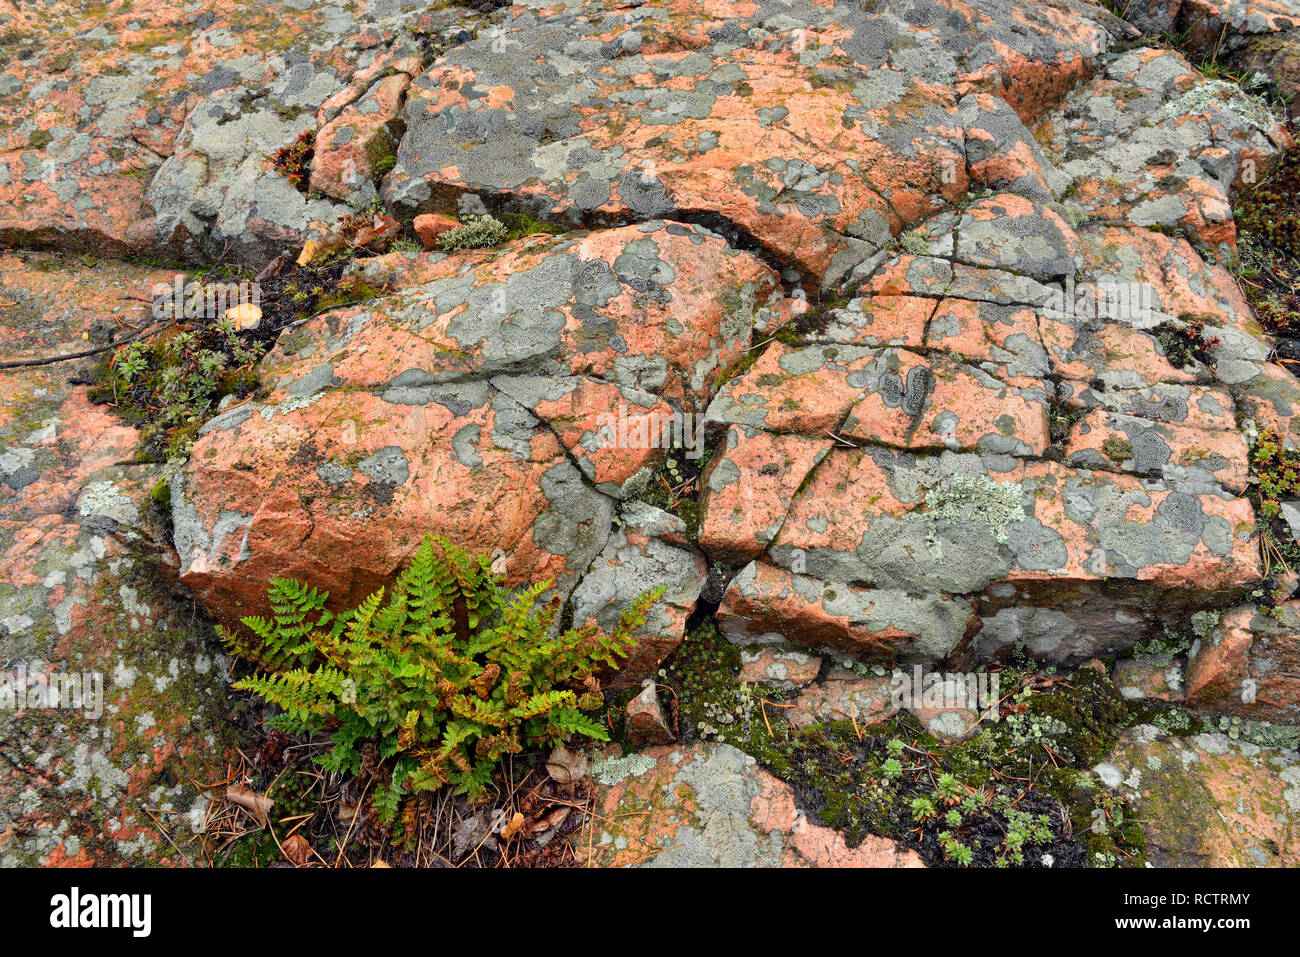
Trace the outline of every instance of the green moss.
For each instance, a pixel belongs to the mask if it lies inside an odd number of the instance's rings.
[[[338,286],[332,293],[318,295],[313,304],[312,313],[316,313],[346,305],[357,303],[378,297],[382,294],[381,290],[365,282],[356,282]],[[255,375],[252,382],[256,382]]]
[[[1194,362],[1199,361],[1212,366],[1214,360],[1207,350],[1210,344],[1203,340],[1202,335],[1206,322],[1206,317],[1185,313],[1179,315],[1176,322],[1163,323],[1153,329],[1153,334],[1170,363],[1180,369]]]
[[[877,725],[834,720],[795,730],[785,719],[786,691],[739,684],[740,653],[709,623],[691,630],[658,677],[675,695],[684,737],[733,744],[792,786],[805,812],[855,844],[868,834],[883,835],[920,850],[929,864],[1040,865],[1048,853],[1064,865],[1140,865],[1144,858],[1144,835],[1125,804],[1093,780],[1089,770],[1114,748],[1120,729],[1132,720],[1125,701],[1107,678],[1085,668],[1063,681],[1010,670],[1001,672],[1001,680],[1023,690],[1010,696],[1001,721],[984,723],[973,739],[950,745],[936,739],[908,711]],[[922,813],[927,804],[935,810],[931,817]]]
[[[375,177],[380,177],[395,168],[397,156],[395,152],[396,138],[385,130],[380,132],[368,146],[366,156]]]
[[[720,374],[716,382],[715,388],[719,390],[727,383],[740,376],[756,363],[763,350],[759,348],[755,348],[746,352],[740,360]]]
[[[269,816],[274,830],[283,839],[290,830],[311,840],[313,830],[310,823],[302,823],[317,816],[328,817],[330,810],[328,805],[322,808],[322,788],[324,780],[305,758],[297,757],[287,766],[273,773],[256,772],[249,784],[250,789],[269,798],[273,802]],[[284,861],[283,853],[273,836],[267,830],[257,830],[249,833],[214,854],[214,864],[219,867],[244,868],[266,868]],[[338,851],[335,842],[311,841],[322,855]]]
[[[1118,465],[1125,461],[1133,458],[1133,447],[1130,441],[1112,435],[1102,443],[1101,450],[1105,456]]]
[[[1241,286],[1262,324],[1271,329],[1300,330],[1300,147],[1292,147],[1282,158],[1268,179],[1252,187],[1248,186],[1239,193],[1234,211],[1238,232],[1238,258],[1234,269],[1243,280]]]
[[[1056,740],[1081,767],[1090,768],[1101,761],[1114,746],[1120,730],[1130,722],[1126,703],[1109,678],[1089,668],[1082,668],[1075,672],[1067,682],[1051,693],[1033,695],[1026,704],[1027,714],[1052,718],[1060,722],[1066,729]]]
[[[89,398],[94,402],[111,404],[123,418],[141,428],[142,450],[148,457],[169,458],[187,454],[201,426],[224,396],[249,394],[258,382],[252,366],[266,345],[244,340],[224,318],[185,329],[171,327],[150,339],[133,342],[106,355],[93,372]]]
[[[216,858],[216,866],[223,867],[245,869],[257,869],[268,868],[283,858],[272,836],[264,831],[254,831],[238,839]]]
[[[1300,496],[1300,452],[1285,448],[1281,435],[1274,429],[1267,428],[1259,430],[1250,450],[1250,461],[1252,473],[1257,479],[1257,484],[1260,509],[1265,517],[1272,518],[1280,514],[1280,501]]]
[[[1300,259],[1300,212],[1296,191],[1300,184],[1300,148],[1293,147],[1285,154],[1270,177],[1253,188],[1242,192],[1234,210],[1239,230],[1263,239],[1293,259]]]
[[[516,213],[501,213],[496,216],[507,228],[506,240],[513,240],[536,234],[560,235],[565,231],[563,227],[553,223],[546,222],[524,214]]]
[[[778,753],[770,748],[772,740],[766,731],[771,716],[765,721],[763,699],[779,701],[783,693],[771,688],[741,685],[738,678],[741,664],[740,650],[720,634],[713,622],[707,622],[689,631],[660,674],[660,680],[676,695],[679,729],[690,738],[732,744],[756,756],[761,754],[767,763],[781,766]]]
[[[1059,403],[1053,402],[1049,410],[1049,426],[1051,438],[1054,444],[1062,443],[1069,437],[1074,425],[1086,415],[1087,410],[1081,407],[1072,409],[1066,408]]]
[[[1163,667],[1167,666],[1178,656],[1185,653],[1191,645],[1191,636],[1179,633],[1166,627],[1161,635],[1152,637],[1139,642],[1131,649],[1130,654],[1134,659]]]
[[[153,487],[151,491],[150,496],[153,502],[166,513],[170,514],[171,508],[171,498],[170,483],[165,479],[160,479]]]
[[[650,479],[638,498],[645,503],[675,515],[685,523],[688,535],[694,540],[698,535],[701,513],[699,498],[699,481],[706,464],[717,451],[716,447],[704,460],[686,458],[680,448],[670,450],[663,465]]]

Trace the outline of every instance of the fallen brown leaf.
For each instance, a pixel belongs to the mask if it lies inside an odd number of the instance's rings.
[[[281,848],[286,859],[298,867],[305,865],[311,859],[311,849],[307,840],[299,834],[294,834],[284,841]]]
[[[530,830],[531,835],[536,836],[557,827],[564,822],[572,808],[565,806],[561,806],[556,808],[532,826]]]
[[[315,240],[308,240],[305,244],[296,262],[298,266],[307,266],[316,256],[320,252],[322,244]]]
[[[567,785],[576,783],[586,778],[590,771],[590,760],[582,752],[570,749],[562,745],[557,745],[547,760],[547,771],[558,784]]]
[[[269,816],[274,803],[273,800],[246,787],[237,784],[227,787],[226,792],[227,799],[250,813],[262,828],[269,824]]]

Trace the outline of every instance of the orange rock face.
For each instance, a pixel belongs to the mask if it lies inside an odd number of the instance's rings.
[[[261,365],[267,396],[210,421],[173,488],[181,578],[223,620],[262,610],[269,577],[283,574],[314,582],[342,604],[356,601],[390,578],[427,532],[438,532],[499,559],[511,584],[550,579],[567,595],[587,572],[575,597],[578,625],[592,615],[607,627],[651,580],[673,586],[623,680],[648,673],[678,642],[705,575],[703,557],[650,536],[610,535],[617,501],[639,496],[678,439],[678,456],[697,455],[694,411],[706,403],[714,382],[742,357],[777,285],[773,272],[703,230],[672,226],[651,230],[631,226],[575,240],[531,239],[482,262],[474,272],[434,280],[372,307],[355,307],[320,317],[283,339]]]
[[[151,3],[0,4],[0,324],[6,361],[91,347],[131,327],[168,274],[121,259],[236,266],[276,290],[245,339],[275,340],[254,370],[257,392],[200,422],[168,466],[137,460],[138,432],[87,398],[90,365],[0,366],[0,660],[79,657],[115,677],[111,731],[86,729],[84,762],[50,724],[0,723],[16,772],[0,785],[2,806],[27,808],[0,830],[0,864],[128,861],[146,828],[135,804],[167,766],[222,747],[186,726],[185,708],[207,726],[224,688],[175,581],[220,623],[263,612],[270,578],[300,577],[345,607],[386,583],[430,531],[490,556],[512,587],[548,579],[573,624],[609,628],[642,592],[664,588],[627,665],[600,678],[623,690],[664,669],[689,626],[713,624],[742,650],[745,681],[790,694],[793,725],[893,715],[874,665],[975,666],[1019,652],[1063,666],[1105,658],[1126,695],[1241,719],[1300,722],[1300,613],[1260,536],[1248,443],[1265,427],[1300,443],[1300,389],[1238,287],[1235,199],[1293,145],[1277,102],[1298,103],[1300,19],[1282,0],[1136,2],[1120,17],[1097,6],[992,0],[737,2],[575,0],[550,5],[351,3]],[[671,791],[680,803],[650,808],[643,830],[594,840],[601,863],[912,864],[913,858],[875,837],[855,848],[798,816],[792,793],[730,752],[687,743],[604,788],[607,810]],[[512,242],[443,254],[440,236],[488,212],[509,221]],[[167,681],[158,632],[167,632],[190,697],[145,707],[142,689]],[[113,842],[55,828],[73,809],[115,829]],[[921,709],[927,729],[951,737],[969,714]],[[1241,72],[1243,84],[1208,77],[1191,64],[1209,53]],[[1216,861],[1243,858],[1221,835],[1187,852]],[[1156,664],[1144,647],[1167,632],[1190,639]],[[734,849],[697,836],[710,820],[741,836]],[[185,787],[163,794],[177,816],[202,812]],[[340,276],[373,297],[346,302],[331,285]],[[1148,43],[1141,31],[1181,36],[1184,52]],[[742,782],[743,796],[721,798],[714,775]],[[153,506],[171,488],[171,533]],[[1266,66],[1281,97],[1258,98]],[[83,766],[107,776],[94,799]],[[1204,787],[1226,800],[1221,771]]]
[[[1297,666],[1300,662],[1300,602],[1289,601],[1270,611],[1247,604],[1225,612],[1215,626],[1193,646],[1187,668],[1186,699],[1193,706],[1219,713],[1290,724],[1300,718],[1300,679]]]
[[[1295,867],[1300,860],[1296,834],[1299,765],[1295,764],[1295,752],[1235,741],[1225,734],[1201,734],[1183,738],[1161,735],[1148,725],[1125,733],[1113,754],[1097,769],[1105,782],[1133,801],[1144,822],[1148,858],[1155,867]]]
[[[140,435],[106,407],[90,402],[86,385],[69,383],[90,370],[86,362],[34,365],[0,371],[0,700],[0,747],[8,758],[0,779],[0,804],[7,810],[0,838],[0,861],[9,866],[99,866],[186,865],[198,856],[171,844],[148,813],[169,815],[176,843],[192,847],[202,823],[207,800],[193,782],[220,780],[233,753],[220,644],[194,608],[167,584],[177,569],[167,540],[166,516],[149,494],[162,477],[161,464],[136,461]],[[24,362],[80,352],[147,317],[147,297],[154,284],[172,279],[160,270],[105,262],[91,267],[52,254],[0,253],[0,335],[4,362]],[[53,707],[36,693],[55,679],[74,683],[71,706]]]
[[[799,488],[782,517],[760,508],[750,528],[780,528],[756,566],[736,577],[718,613],[726,631],[738,635],[801,633],[808,642],[847,642],[861,626],[846,617],[832,640],[801,622],[822,619],[790,602],[794,595],[892,588],[941,600],[979,593],[973,640],[943,652],[980,659],[1026,643],[1034,652],[1074,663],[1122,648],[1172,610],[1182,615],[1239,597],[1263,578],[1248,489],[1247,445],[1235,418],[1239,401],[1269,423],[1290,408],[1296,381],[1267,362],[1269,347],[1229,275],[1203,261],[1185,241],[1113,227],[1077,230],[1027,196],[997,194],[950,220],[952,233],[930,226],[909,235],[905,252],[883,259],[848,304],[808,319],[796,315],[787,334],[722,389],[709,408],[707,427],[834,442],[811,469],[799,463],[780,482]],[[727,527],[726,538],[700,540],[735,561],[732,543],[746,538],[706,496],[702,528]],[[800,589],[766,589],[771,564],[814,584]],[[874,648],[887,659],[915,653],[886,639]],[[1193,345],[1176,330],[1187,314],[1199,317]],[[760,489],[740,472],[735,487]]]
[[[423,214],[414,218],[412,226],[426,249],[434,249],[438,239],[444,234],[460,225],[459,221],[449,216],[443,216],[432,214]]]
[[[653,747],[627,757],[608,755],[594,765],[597,815],[591,819],[591,831],[580,844],[586,864],[599,866],[860,867],[924,867],[916,852],[902,849],[886,838],[870,835],[852,848],[837,831],[812,822],[797,806],[791,787],[755,765],[754,760],[729,745],[696,745],[689,748]]]

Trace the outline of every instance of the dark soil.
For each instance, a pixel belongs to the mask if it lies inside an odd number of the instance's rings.
[[[289,834],[301,835],[314,853],[309,862],[314,866],[373,867],[378,861],[393,867],[578,867],[572,836],[581,829],[588,800],[586,785],[561,786],[547,776],[542,754],[517,756],[510,769],[497,772],[490,794],[476,804],[451,795],[448,789],[420,794],[407,801],[396,837],[375,819],[367,798],[378,781],[386,781],[390,769],[373,753],[366,755],[359,775],[326,773],[312,759],[327,749],[327,742],[292,737],[264,725],[268,706],[254,695],[235,695],[235,722],[243,729],[246,787],[275,801],[267,829],[248,828],[251,822],[237,814],[230,817],[248,833],[219,828],[206,849],[210,862],[218,866],[292,868],[283,850]],[[493,821],[494,812],[508,821],[518,812],[525,818],[518,837],[506,842],[484,832],[475,822]],[[529,838],[530,831],[560,816],[564,819],[539,834],[544,840]]]
[[[157,331],[140,341],[150,348],[150,372],[125,380],[117,365],[131,347],[127,344],[103,355],[86,382],[92,385],[90,399],[113,406],[123,418],[142,429],[143,456],[160,461],[170,456],[179,441],[196,434],[202,420],[214,414],[218,402],[227,395],[243,401],[260,386],[254,367],[286,327],[328,309],[369,299],[383,292],[356,279],[349,271],[351,260],[344,256],[315,267],[298,267],[287,252],[276,258],[254,278],[245,270],[218,267],[188,280],[189,284],[256,282],[263,317],[255,328],[229,336],[219,328],[223,315],[205,315],[164,322]],[[200,418],[187,424],[158,414],[175,400],[160,393],[161,375],[167,365],[178,363],[203,381],[202,394],[190,398],[186,403]],[[217,353],[225,359],[220,372],[214,376],[201,375],[193,364],[201,353]],[[167,352],[166,341],[179,332],[191,332],[195,342],[183,357]]]
[[[990,804],[980,810],[964,812],[960,824],[952,827],[943,818],[949,807],[936,797],[936,780],[945,769],[942,761],[908,752],[900,762],[909,767],[881,800],[870,797],[868,789],[877,777],[872,771],[837,775],[836,787],[828,788],[827,769],[854,767],[876,769],[885,757],[889,738],[875,734],[880,727],[860,728],[861,740],[853,730],[832,726],[812,735],[796,749],[787,751],[792,759],[786,771],[800,808],[829,826],[848,827],[845,838],[856,845],[870,832],[889,837],[919,853],[928,866],[952,866],[939,835],[946,832],[972,850],[971,867],[1009,866],[1005,845],[1008,829],[1005,815]],[[1088,846],[1074,835],[1069,813],[1061,801],[1030,785],[1009,789],[1015,809],[1034,816],[1046,815],[1050,821],[1051,841],[1024,844],[1022,866],[1042,866],[1043,854],[1051,854],[1054,867],[1088,867]],[[915,821],[910,808],[914,797],[934,800],[937,814],[923,821]],[[927,737],[917,724],[905,742],[938,755],[944,749],[925,744]],[[905,718],[892,724],[901,734],[914,721]]]

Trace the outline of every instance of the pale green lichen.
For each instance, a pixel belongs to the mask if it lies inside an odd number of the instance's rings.
[[[497,245],[507,238],[509,231],[505,224],[487,214],[465,219],[463,224],[448,231],[439,238],[437,245],[440,250],[447,252],[476,248],[485,248]]]
[[[1300,747],[1300,727],[1274,724],[1270,722],[1232,716],[1208,716],[1201,719],[1202,733],[1212,733],[1216,731],[1225,735],[1234,742],[1244,742],[1260,747],[1294,750]]]
[[[1192,640],[1185,634],[1178,633],[1166,628],[1161,635],[1145,639],[1134,645],[1130,653],[1135,660],[1146,662],[1162,667],[1169,665],[1176,657],[1187,652]]]
[[[907,233],[900,237],[899,248],[905,254],[916,256],[923,256],[929,254],[929,245],[925,234],[918,230]]]
[[[1200,611],[1192,614],[1190,621],[1192,632],[1196,638],[1204,638],[1218,625],[1221,618],[1221,613],[1217,611]]]
[[[592,773],[598,782],[607,786],[616,785],[628,777],[640,776],[651,770],[655,765],[655,759],[643,754],[635,753],[624,757],[600,758],[594,763]]]
[[[1261,97],[1248,93],[1235,83],[1218,79],[1207,79],[1164,105],[1161,120],[1170,120],[1215,109],[1235,112],[1262,130],[1268,131],[1278,124],[1278,120],[1265,100]]]
[[[1013,482],[996,483],[984,474],[952,476],[939,486],[927,491],[926,504],[931,521],[937,526],[941,523],[951,525],[970,520],[974,515],[982,518],[991,529],[998,544],[1005,545],[1008,541],[1007,526],[1023,518],[1024,497],[1020,484]]]
[[[1076,203],[1070,202],[1060,202],[1050,204],[1050,208],[1063,218],[1071,228],[1077,229],[1087,221],[1088,215],[1086,211]]]

